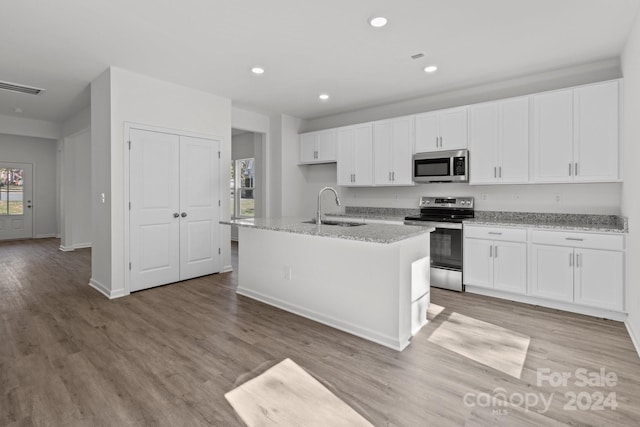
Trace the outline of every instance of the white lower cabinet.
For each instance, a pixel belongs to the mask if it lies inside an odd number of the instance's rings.
[[[526,271],[527,254],[526,245],[526,230],[479,227],[465,227],[464,253],[463,260],[464,269],[463,274],[465,284],[509,292],[526,293],[527,276]],[[521,241],[495,240],[493,239],[517,239]]]
[[[470,291],[500,297],[504,291],[504,297],[526,302],[606,317],[612,312],[624,313],[624,268],[625,264],[624,235],[616,233],[588,233],[531,229],[528,234],[526,229],[465,225],[464,237],[463,279]]]
[[[531,247],[531,294],[537,296],[554,300],[569,302],[573,302],[573,248],[532,244]]]

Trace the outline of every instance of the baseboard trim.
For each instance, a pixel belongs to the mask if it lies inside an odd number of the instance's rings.
[[[35,239],[54,238],[58,236],[57,235],[53,233],[51,234],[43,234],[35,235],[34,239]]]
[[[69,252],[74,251],[75,248],[72,246],[66,246],[60,245],[59,248],[59,250],[65,252]]]
[[[469,285],[465,285],[465,291],[467,292],[496,298],[509,300],[529,304],[549,308],[570,312],[622,322],[626,321],[627,317],[626,313],[611,310],[588,307],[558,301],[554,301],[531,296],[508,293]]]
[[[638,335],[629,321],[629,319],[627,319],[624,323],[632,342],[639,357],[640,357],[640,335]]]
[[[54,236],[57,238],[61,238],[61,233],[60,235],[59,233]]]
[[[89,287],[90,286],[98,291],[109,299],[113,299],[121,297],[128,295],[127,294],[124,289],[117,289],[112,291],[95,279],[91,278],[89,283]]]
[[[396,339],[390,336],[340,320],[336,318],[319,313],[315,311],[268,296],[258,292],[238,287],[236,293],[298,315],[323,324],[395,350],[401,351],[409,345],[410,336],[405,339]]]
[[[232,265],[227,265],[222,268],[221,273],[226,273],[234,271]]]
[[[91,248],[92,247],[92,243],[81,243],[79,244],[74,244],[73,247],[75,249]]]

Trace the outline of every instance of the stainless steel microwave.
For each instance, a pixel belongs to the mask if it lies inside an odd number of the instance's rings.
[[[421,153],[417,153],[413,155],[413,181],[417,183],[461,182],[469,182],[469,157],[468,150],[451,150],[449,151],[444,151]]]

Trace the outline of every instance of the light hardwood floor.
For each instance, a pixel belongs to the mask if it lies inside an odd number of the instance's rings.
[[[589,425],[628,426],[640,424],[640,361],[621,323],[488,298],[433,289],[431,320],[404,352],[398,352],[234,294],[237,273],[219,274],[139,292],[112,302],[87,285],[90,275],[90,249],[61,253],[56,238],[31,241],[0,243],[0,425],[111,426],[142,425],[202,425],[231,426],[243,425],[223,396],[226,392],[289,357],[376,426]],[[519,379],[500,370],[500,353],[474,359],[463,356],[486,351],[478,340],[487,324],[500,345],[510,345],[510,330],[521,344],[523,336],[530,339]],[[581,404],[601,393],[616,393],[617,410],[564,410],[568,392],[584,393]],[[593,373],[603,368],[618,375],[615,387],[578,387],[574,374],[579,367]],[[544,413],[542,404],[525,411],[524,405],[482,407],[484,397],[496,395],[519,403],[519,397],[552,399],[550,409]],[[537,369],[572,373],[567,386],[553,387],[547,382],[537,386]],[[476,339],[456,340],[455,327],[443,329],[430,341],[431,336],[442,324],[461,321],[477,331]]]

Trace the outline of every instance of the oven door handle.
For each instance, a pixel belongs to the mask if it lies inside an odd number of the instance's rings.
[[[457,229],[461,230],[463,227],[462,223],[439,222],[419,221],[405,221],[404,224],[407,225],[414,225],[421,226],[438,228],[443,229]]]

